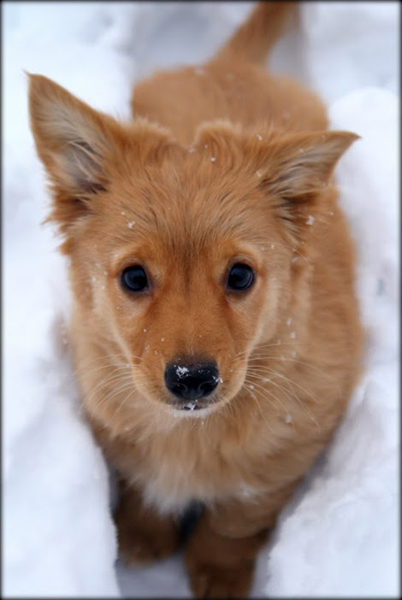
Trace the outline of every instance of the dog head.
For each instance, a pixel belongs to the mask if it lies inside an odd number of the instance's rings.
[[[204,123],[196,133],[193,145],[189,149],[176,142],[169,131],[141,119],[125,126],[91,108],[43,76],[30,76],[30,102],[31,123],[38,152],[49,176],[54,203],[50,219],[56,222],[64,239],[62,250],[70,256],[72,289],[96,335],[125,357],[132,371],[133,385],[147,402],[159,403],[175,410],[211,409],[229,402],[243,386],[249,356],[258,343],[272,340],[292,291],[292,259],[306,242],[309,218],[320,210],[320,198],[339,157],[358,136],[345,132],[329,132],[286,134],[273,131],[260,135],[226,122]]]

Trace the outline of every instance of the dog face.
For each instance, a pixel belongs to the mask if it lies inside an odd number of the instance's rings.
[[[201,409],[229,399],[239,390],[243,382],[248,354],[260,338],[274,333],[279,301],[289,276],[287,270],[292,252],[275,229],[275,223],[257,188],[253,189],[236,164],[223,175],[200,148],[192,153],[168,153],[151,168],[115,179],[118,183],[99,200],[95,215],[83,219],[76,253],[72,255],[73,265],[81,274],[80,281],[91,290],[89,303],[102,323],[132,365],[134,380],[151,401],[157,400],[178,408]],[[103,241],[99,244],[99,230]]]
[[[71,258],[71,279],[75,297],[93,325],[94,335],[110,346],[110,352],[122,354],[132,370],[133,386],[147,401],[159,403],[173,410],[199,415],[230,401],[243,386],[249,356],[257,344],[273,338],[292,291],[292,258],[307,241],[308,215],[321,209],[318,200],[338,158],[357,136],[344,132],[308,134],[250,133],[223,121],[203,125],[195,134],[194,144],[188,149],[173,140],[171,133],[141,119],[126,127],[95,111],[46,78],[32,76],[30,97],[31,121],[38,152],[50,177],[54,203],[50,219],[56,221],[65,240],[63,250]]]

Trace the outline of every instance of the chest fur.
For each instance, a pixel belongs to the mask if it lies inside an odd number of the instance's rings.
[[[269,444],[266,439],[265,447],[260,443],[251,447],[246,435],[232,428],[230,432],[218,430],[201,421],[196,423],[184,422],[163,430],[155,430],[151,436],[135,428],[123,438],[113,439],[103,433],[101,443],[111,461],[129,481],[140,488],[146,501],[158,508],[160,512],[181,512],[191,501],[200,501],[208,505],[229,497],[253,501],[266,487],[264,464]]]

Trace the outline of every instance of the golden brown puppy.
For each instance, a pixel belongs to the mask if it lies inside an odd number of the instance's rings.
[[[121,552],[129,561],[145,562],[174,553],[179,542],[177,518],[194,499],[205,504],[205,510],[189,540],[185,555],[192,591],[196,597],[244,597],[250,588],[256,555],[281,510],[341,419],[359,373],[362,335],[354,289],[354,254],[348,227],[339,208],[332,175],[336,162],[357,136],[349,132],[328,132],[325,108],[316,96],[288,78],[270,76],[261,65],[295,7],[293,3],[260,3],[250,17],[213,59],[201,67],[162,72],[135,86],[132,123],[122,124],[86,105],[44,76],[31,76],[30,99],[31,122],[37,149],[49,176],[53,198],[52,221],[56,222],[64,239],[62,251],[70,257],[70,277],[74,298],[71,337],[85,412],[108,459],[121,475],[121,495],[116,517]]]

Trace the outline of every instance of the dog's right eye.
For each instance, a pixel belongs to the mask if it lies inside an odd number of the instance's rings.
[[[138,265],[134,265],[124,269],[121,275],[121,281],[122,287],[128,291],[133,292],[141,292],[148,288],[148,280],[145,271],[142,267]]]
[[[237,263],[233,265],[229,273],[227,283],[227,289],[230,291],[236,291],[240,292],[245,291],[250,288],[253,284],[255,279],[254,271],[248,264]]]

